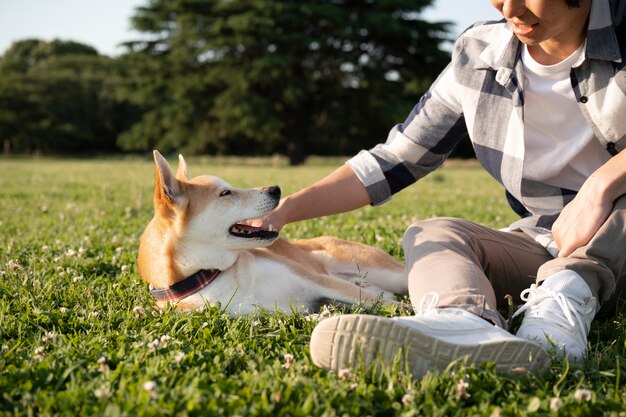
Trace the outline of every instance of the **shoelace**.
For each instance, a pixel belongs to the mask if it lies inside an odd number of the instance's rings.
[[[440,298],[438,292],[428,292],[421,298],[418,309],[417,315],[425,315],[430,312],[435,311],[439,302]]]
[[[526,303],[513,314],[513,318],[528,310],[530,314],[540,315],[539,310],[542,308],[537,305],[546,300],[551,299],[555,301],[563,313],[565,321],[559,316],[552,315],[548,320],[552,321],[564,327],[568,324],[574,328],[578,323],[578,328],[583,340],[587,341],[588,325],[583,319],[581,315],[587,315],[592,313],[595,309],[595,305],[591,302],[590,305],[581,305],[574,303],[562,293],[550,289],[539,287],[532,283],[531,287],[523,291],[519,297]],[[540,317],[547,319],[546,315]]]

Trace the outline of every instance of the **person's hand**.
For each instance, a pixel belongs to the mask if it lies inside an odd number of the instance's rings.
[[[554,224],[552,229],[552,233],[559,250],[558,257],[566,257],[570,255],[577,249],[587,244],[605,222],[611,212],[613,205],[613,201],[603,198],[602,193],[597,192],[599,188],[594,186],[593,181],[589,180],[583,184],[583,185],[575,198],[564,208]]]
[[[279,204],[273,211],[266,215],[260,218],[247,220],[241,223],[256,227],[269,230],[280,231],[284,226],[287,222],[283,215],[283,211],[281,209],[282,204],[284,200],[282,200]]]

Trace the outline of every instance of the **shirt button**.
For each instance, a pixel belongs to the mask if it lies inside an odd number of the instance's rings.
[[[615,143],[611,142],[608,142],[606,146],[607,151],[613,156],[617,154],[618,153],[615,146]]]
[[[588,97],[586,96],[581,96],[580,98],[580,102],[583,103],[583,104],[588,102]]]

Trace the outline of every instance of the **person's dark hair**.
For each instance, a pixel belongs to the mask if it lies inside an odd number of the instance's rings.
[[[580,5],[581,0],[565,0],[568,6],[571,7],[579,7]]]

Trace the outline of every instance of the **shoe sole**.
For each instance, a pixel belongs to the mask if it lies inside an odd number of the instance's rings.
[[[311,336],[310,349],[313,363],[322,368],[335,371],[364,367],[368,371],[372,369],[372,365],[399,365],[399,370],[410,372],[414,378],[421,379],[423,375],[432,370],[444,370],[454,363],[463,363],[470,365],[491,362],[495,363],[496,369],[501,372],[518,373],[527,371],[542,372],[551,366],[550,356],[538,345],[530,341],[512,339],[469,345],[460,345],[443,341],[418,330],[382,317],[363,315],[341,315],[322,320],[315,328]]]

